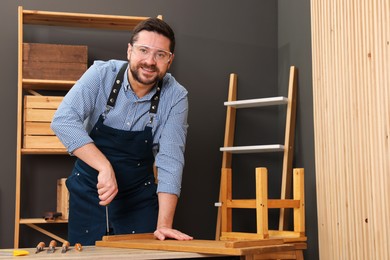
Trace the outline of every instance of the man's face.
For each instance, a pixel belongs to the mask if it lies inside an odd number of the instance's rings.
[[[158,81],[163,78],[170,66],[174,57],[169,51],[170,40],[164,36],[154,32],[142,31],[138,34],[137,39],[133,44],[133,46],[129,43],[127,54],[130,66],[131,75],[128,76],[141,85],[149,86],[153,85]],[[165,55],[169,55],[169,60]]]

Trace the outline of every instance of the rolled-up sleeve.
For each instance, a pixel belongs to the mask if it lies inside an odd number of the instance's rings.
[[[175,99],[173,96],[171,100],[176,100],[172,106],[162,130],[159,142],[159,151],[156,156],[156,166],[158,170],[158,187],[157,192],[163,192],[177,195],[179,198],[181,190],[182,175],[184,166],[184,156],[186,140],[188,125],[187,121],[188,113],[188,104],[187,91],[183,90]]]
[[[90,137],[84,125],[84,122],[94,108],[94,106],[98,92],[100,82],[100,76],[93,64],[76,83],[65,96],[54,116],[51,124],[51,128],[70,153],[71,153],[78,148],[93,141]]]

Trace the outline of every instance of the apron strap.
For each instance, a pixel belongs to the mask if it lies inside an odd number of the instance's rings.
[[[149,113],[156,114],[157,112],[160,96],[163,80],[160,80],[156,89],[156,92],[151,99],[151,106],[149,112]]]
[[[111,109],[112,108],[115,106],[116,100],[120,90],[124,77],[126,68],[127,68],[128,63],[124,63],[117,75],[114,83],[109,97],[107,101],[107,107],[108,105]]]

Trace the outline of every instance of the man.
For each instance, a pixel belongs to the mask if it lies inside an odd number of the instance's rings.
[[[144,233],[151,232],[159,239],[171,238],[181,240],[189,240],[193,238],[172,228],[175,210],[181,187],[187,124],[188,105],[187,92],[167,71],[173,62],[175,42],[174,33],[167,23],[157,18],[151,18],[140,23],[134,30],[128,46],[127,55],[128,63],[124,61],[112,60],[106,62],[96,61],[77,82],[64,98],[53,119],[51,127],[70,153],[77,157],[73,171],[67,180],[67,186],[70,193],[70,210],[69,214],[68,239],[72,244],[79,242],[85,245],[92,245],[108,232],[112,234]],[[153,163],[158,170],[157,185],[153,173]],[[106,214],[108,214],[108,231],[106,227]]]

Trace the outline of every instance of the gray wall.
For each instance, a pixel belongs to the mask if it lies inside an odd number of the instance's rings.
[[[164,1],[118,0],[108,2],[103,0],[84,0],[53,1],[46,0],[24,1],[2,0],[0,13],[1,25],[1,73],[3,94],[0,98],[4,124],[1,130],[1,161],[2,165],[0,189],[0,248],[8,248],[13,246],[14,205],[15,183],[17,67],[17,5],[23,5],[25,9],[39,10],[145,16],[155,16],[159,14],[172,26],[176,33],[177,42],[176,57],[171,70],[174,75],[189,91],[190,110],[189,121],[190,125],[186,150],[186,165],[184,174],[182,195],[178,207],[174,226],[200,239],[214,239],[217,209],[212,205],[218,200],[221,158],[219,147],[223,145],[223,139],[226,110],[223,104],[227,97],[229,74],[233,72],[239,75],[238,95],[240,99],[283,95],[287,94],[288,67],[295,64],[299,69],[299,89],[295,167],[304,167],[306,171],[307,227],[309,239],[309,249],[304,253],[310,259],[318,259],[313,143],[310,47],[310,15],[309,0],[285,1],[281,0],[211,1],[168,0]],[[55,179],[68,176],[74,159],[64,156],[39,156],[31,155],[22,157],[24,163],[22,186],[22,217],[39,217],[43,212],[55,210]],[[30,26],[25,35],[25,41],[73,44],[86,44],[89,48],[89,60],[115,58],[124,60],[129,33],[112,32],[63,28],[49,29],[45,27]],[[239,111],[237,118],[236,144],[272,143],[283,142],[283,110],[276,108]],[[279,196],[282,154],[234,156],[233,171],[238,173],[234,175],[234,197],[254,197],[254,168],[260,166],[269,167],[270,196]],[[253,211],[240,211],[233,214],[235,230],[252,231],[255,225]],[[48,240],[44,236],[26,227],[21,228],[20,247],[33,247],[41,240]],[[52,226],[53,231],[65,235],[66,225]],[[277,212],[270,212],[271,226],[277,226]]]
[[[287,84],[286,77],[288,64],[292,64],[298,66],[298,90],[297,121],[294,160],[294,167],[305,167],[305,174],[306,228],[309,248],[306,253],[307,259],[318,259],[318,239],[316,197],[316,182],[315,173],[314,150],[313,108],[312,87],[311,42],[310,11],[310,0],[288,1],[290,0],[278,0],[278,68],[279,92],[285,93]]]

